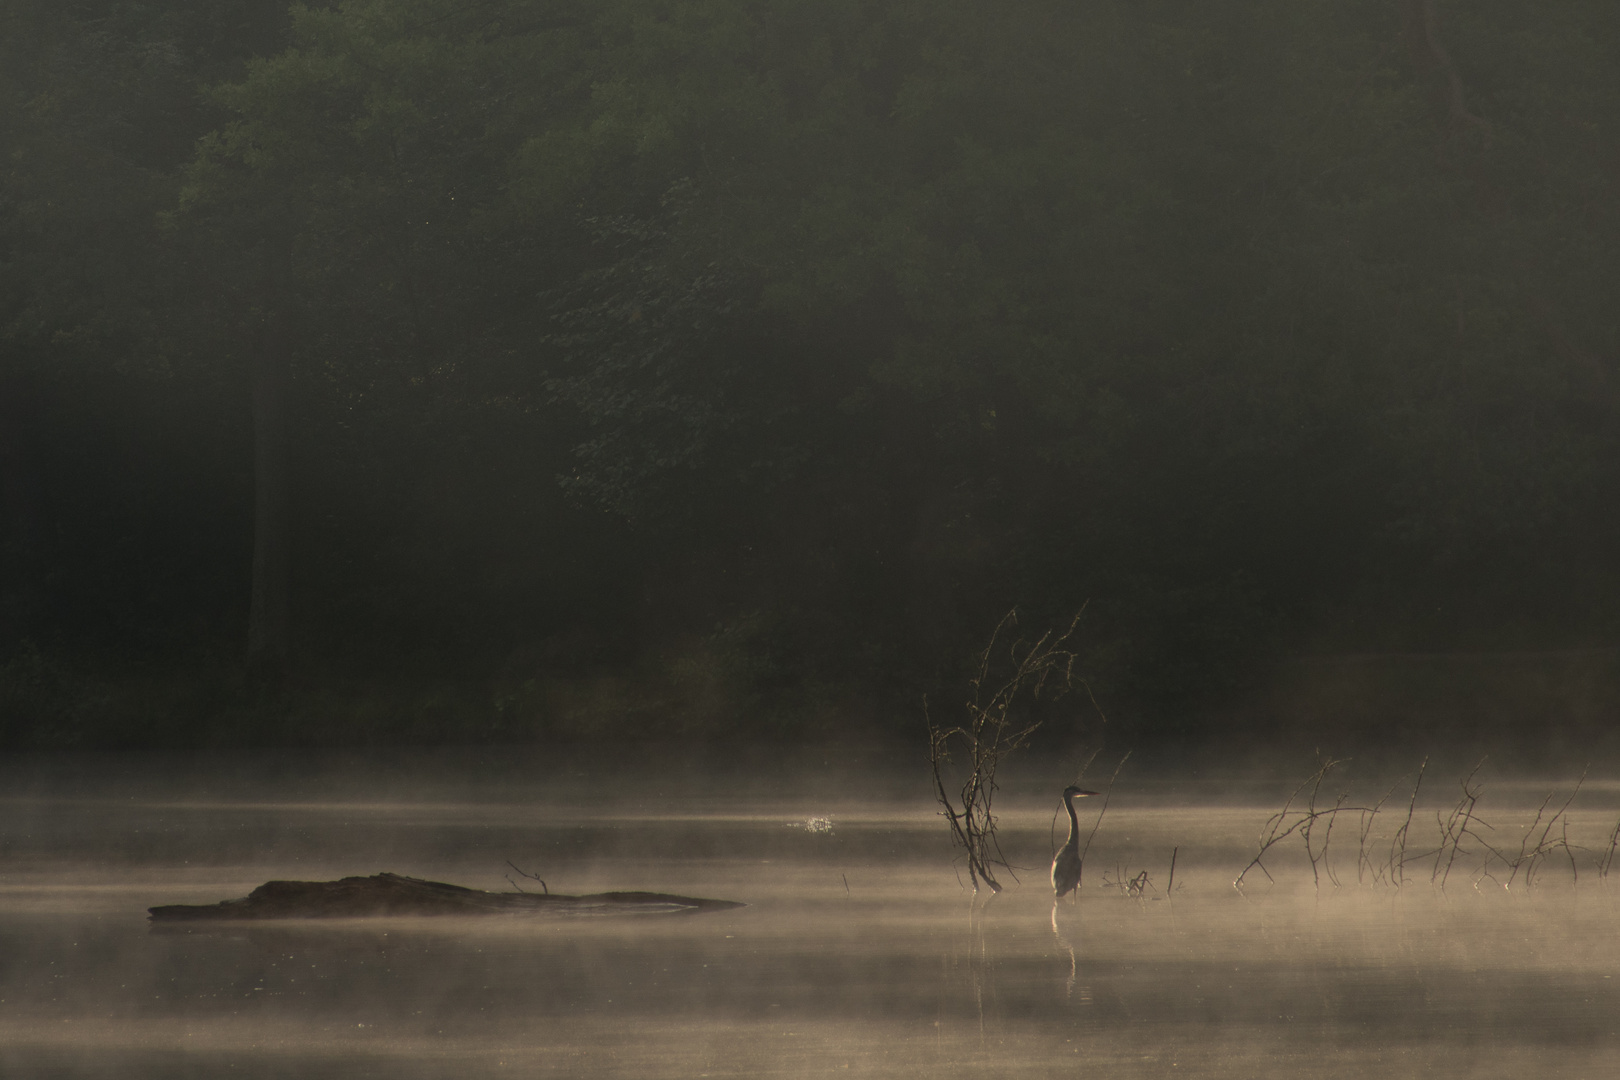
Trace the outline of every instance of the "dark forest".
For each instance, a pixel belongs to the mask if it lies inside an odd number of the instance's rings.
[[[1074,619],[1087,726],[1106,714],[1117,746],[1456,738],[1542,748],[1599,746],[1620,728],[1620,26],[1611,0],[1229,0],[343,0],[0,0],[0,747],[101,749],[454,743],[923,738],[922,702],[958,698],[975,654],[1010,609],[1029,636]]]

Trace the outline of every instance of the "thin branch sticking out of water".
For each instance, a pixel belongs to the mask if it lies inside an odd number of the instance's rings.
[[[549,888],[544,880],[537,875],[523,870],[509,860],[505,864],[523,878],[536,882],[541,886],[544,894],[549,895]],[[508,873],[505,878],[519,893],[528,892]]]
[[[1359,884],[1366,884],[1368,876],[1376,883],[1387,880],[1386,871],[1374,865],[1369,854],[1369,838],[1378,814],[1394,790],[1393,784],[1370,809],[1359,813],[1357,877]]]
[[[1113,787],[1121,770],[1130,757],[1132,752],[1127,751],[1121,758],[1105,787],[1097,816],[1082,848],[1080,854],[1081,864],[1083,868],[1085,857],[1099,829],[1104,816],[1107,810]]]
[[[1597,857],[1596,864],[1599,880],[1606,881],[1614,862],[1617,850],[1620,849],[1620,820],[1617,820],[1614,828],[1610,831],[1604,851]]]
[[[1425,757],[1420,765],[1414,785],[1405,819],[1391,841],[1389,870],[1391,883],[1398,887],[1405,884],[1404,869],[1406,862],[1406,851],[1412,817],[1415,811],[1415,806],[1429,759]]]

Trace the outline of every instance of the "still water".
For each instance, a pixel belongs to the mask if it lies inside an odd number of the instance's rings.
[[[1550,861],[1533,889],[1455,879],[1447,889],[1357,885],[1354,831],[1319,889],[1301,853],[1273,860],[1275,879],[1240,895],[1231,887],[1275,801],[1269,786],[1121,780],[1091,849],[1079,898],[1053,907],[1043,868],[1061,834],[1054,787],[1043,778],[1010,778],[1000,807],[1008,857],[1033,869],[988,902],[961,887],[944,830],[919,775],[826,763],[721,776],[669,769],[575,768],[499,759],[460,762],[59,760],[8,765],[0,798],[0,1075],[7,1077],[853,1077],[1236,1076],[1610,1077],[1620,1075],[1620,903],[1578,850],[1578,876]],[[747,908],[688,917],[413,919],[153,927],[146,907],[236,898],[268,879],[320,880],[386,871],[494,890],[508,889],[509,860],[561,893],[642,888],[745,901]],[[1617,789],[1590,781],[1570,813],[1570,843],[1596,850],[1614,822]],[[1516,844],[1539,799],[1535,785],[1496,784],[1493,828]],[[1139,894],[1122,885],[1146,871]]]

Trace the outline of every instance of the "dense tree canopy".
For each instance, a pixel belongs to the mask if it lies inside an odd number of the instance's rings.
[[[523,737],[622,726],[802,731],[815,714],[866,709],[904,728],[920,692],[950,682],[1002,611],[1062,622],[1084,603],[1088,677],[1147,734],[1212,728],[1283,660],[1309,653],[1609,644],[1620,616],[1615,290],[1620,239],[1620,26],[1602,1],[1493,2],[1048,0],[353,0],[324,4],[3,0],[0,375],[7,387],[5,632],[14,741],[109,737],[84,704],[136,663],[224,684],[178,737],[219,740],[301,737],[297,703],[347,679],[444,680],[462,705],[365,704],[409,724],[346,713],[334,737]],[[267,460],[251,443],[266,362],[286,376],[288,581],[251,590],[291,589],[289,688],[230,687],[243,645]]]

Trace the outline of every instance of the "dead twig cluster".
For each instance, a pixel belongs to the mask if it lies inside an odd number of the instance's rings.
[[[1257,853],[1233,882],[1240,892],[1249,873],[1257,869],[1274,881],[1265,861],[1291,835],[1300,839],[1318,889],[1324,880],[1337,887],[1340,883],[1328,854],[1334,826],[1340,814],[1357,814],[1357,881],[1361,884],[1383,884],[1401,888],[1409,882],[1407,868],[1415,863],[1428,865],[1430,885],[1445,889],[1455,871],[1465,868],[1474,888],[1487,878],[1505,888],[1533,885],[1550,858],[1567,858],[1573,880],[1579,878],[1578,845],[1571,843],[1569,811],[1588,774],[1584,770],[1564,799],[1556,804],[1556,787],[1543,799],[1516,852],[1505,851],[1486,836],[1496,831],[1478,812],[1484,786],[1478,779],[1484,759],[1459,781],[1460,797],[1446,812],[1435,811],[1436,844],[1412,851],[1412,828],[1428,762],[1426,757],[1418,769],[1405,812],[1382,850],[1374,830],[1394,787],[1370,806],[1348,805],[1348,795],[1338,795],[1331,805],[1322,805],[1322,789],[1328,774],[1344,762],[1323,758],[1316,772],[1290,794],[1280,811],[1268,818],[1262,828]],[[1620,848],[1619,821],[1595,861],[1599,879],[1606,879]],[[1383,850],[1382,860],[1374,853]]]
[[[1116,867],[1112,875],[1105,872],[1103,882],[1104,887],[1117,889],[1122,895],[1134,900],[1141,900],[1154,891],[1148,871],[1142,870],[1133,876],[1129,875],[1128,869]]]
[[[1474,829],[1475,824],[1490,831],[1490,826],[1478,817],[1475,811],[1482,791],[1475,778],[1486,762],[1483,758],[1460,783],[1462,794],[1459,801],[1445,818],[1435,815],[1440,829],[1440,841],[1435,853],[1431,882],[1443,889],[1460,854],[1466,856],[1474,853],[1463,849],[1462,844],[1469,839],[1476,841],[1486,854],[1481,876],[1488,875],[1491,856],[1498,854],[1493,846]]]
[[[1257,869],[1270,880],[1274,879],[1264,862],[1274,847],[1293,836],[1300,837],[1311,866],[1314,881],[1319,888],[1324,875],[1336,887],[1339,883],[1328,858],[1333,826],[1339,814],[1350,813],[1361,815],[1364,850],[1368,818],[1377,814],[1377,807],[1347,806],[1348,794],[1340,794],[1331,807],[1321,808],[1318,804],[1322,787],[1330,772],[1345,762],[1335,759],[1322,759],[1316,772],[1289,795],[1281,810],[1269,817],[1262,827],[1257,854],[1233,882],[1240,891],[1248,873]],[[1307,788],[1309,792],[1302,809],[1295,806]]]
[[[1032,642],[1018,637],[1003,647],[1002,642],[1017,625],[1016,611],[1010,612],[999,622],[985,650],[980,654],[961,722],[948,726],[937,725],[924,705],[929,734],[929,756],[938,801],[957,845],[963,850],[975,892],[982,885],[997,893],[1002,889],[993,867],[1013,873],[998,844],[993,810],[997,769],[1005,757],[1025,745],[1040,725],[1040,720],[1019,720],[1013,706],[1026,694],[1035,699],[1060,697],[1072,688],[1077,655],[1068,647],[1084,611],[1083,607],[1061,634],[1048,631]],[[962,769],[960,783],[946,779],[954,764]]]
[[[1116,865],[1112,872],[1104,872],[1102,883],[1105,888],[1115,889],[1128,899],[1139,901],[1151,899],[1169,899],[1174,895],[1176,859],[1180,848],[1175,848],[1171,856],[1168,879],[1161,890],[1155,886],[1149,872],[1145,869],[1132,874],[1128,865]]]
[[[1582,787],[1588,770],[1583,770],[1568,796],[1556,811],[1549,816],[1546,812],[1556,794],[1556,790],[1549,792],[1538,808],[1535,819],[1522,838],[1518,855],[1509,865],[1509,878],[1505,885],[1510,887],[1523,869],[1525,886],[1532,885],[1539,869],[1554,852],[1562,851],[1568,859],[1572,875],[1579,879],[1574,847],[1569,844],[1567,811]],[[1552,835],[1556,828],[1559,834]]]

